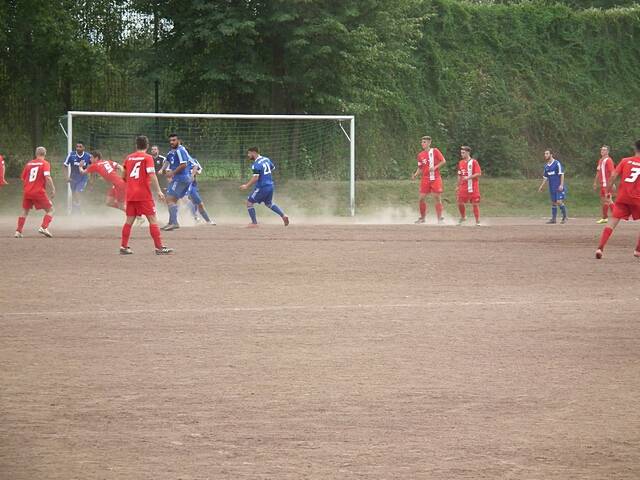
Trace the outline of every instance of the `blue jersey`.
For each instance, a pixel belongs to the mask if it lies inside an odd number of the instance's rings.
[[[196,184],[197,183],[196,176],[197,175],[201,174],[203,170],[203,168],[196,158],[190,157],[190,160],[188,166],[189,172],[193,172],[193,171],[195,167],[195,171],[196,175],[193,175],[192,176],[192,184]]]
[[[84,178],[84,175],[80,173],[79,166],[83,160],[86,167],[91,164],[91,157],[89,153],[85,151],[82,155],[78,155],[77,151],[73,151],[69,153],[64,162],[64,166],[69,167],[70,165],[70,175],[71,179],[76,180]]]
[[[183,145],[179,145],[177,149],[171,149],[168,153],[166,159],[169,163],[169,169],[174,171],[182,164],[186,165],[186,168],[174,176],[173,180],[181,182],[190,181],[191,177],[189,165],[191,157]]]
[[[548,180],[549,188],[550,192],[557,192],[559,187],[561,183],[561,175],[565,174],[561,163],[557,159],[553,159],[551,163],[547,163],[544,167],[544,172],[543,176]]]
[[[272,176],[272,172],[275,170],[275,166],[269,157],[259,156],[255,161],[252,166],[253,174],[259,176],[258,182],[256,184],[256,188],[259,189],[267,187],[273,187],[274,184]]]

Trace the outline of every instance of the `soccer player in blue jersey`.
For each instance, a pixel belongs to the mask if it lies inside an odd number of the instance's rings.
[[[240,190],[246,190],[255,185],[254,189],[247,199],[247,208],[251,221],[250,227],[257,227],[257,220],[254,205],[258,203],[263,203],[269,208],[281,217],[285,226],[289,226],[289,219],[281,209],[273,202],[274,188],[272,173],[275,169],[275,166],[269,158],[260,155],[258,148],[252,147],[247,150],[248,158],[253,161],[252,168],[253,175],[250,181],[240,186]]]
[[[91,155],[85,151],[85,147],[83,142],[77,142],[75,150],[70,152],[63,163],[67,170],[67,182],[69,183],[72,195],[71,213],[79,213],[81,208],[81,196],[87,185],[89,177],[81,172],[79,168],[82,161],[86,169],[91,163]]]
[[[201,165],[195,157],[191,157],[189,168],[190,168],[192,180],[188,190],[188,197],[191,202],[192,211],[194,218],[198,219],[198,212],[207,224],[216,225],[215,221],[209,217],[209,215],[201,198],[197,181],[197,175],[201,174],[203,170]]]
[[[186,196],[192,181],[189,165],[191,158],[186,148],[182,145],[179,137],[176,133],[169,135],[170,150],[167,155],[168,169],[166,173],[169,183],[166,194],[167,205],[169,212],[169,222],[161,229],[167,231],[175,230],[179,228],[178,219],[178,200]]]
[[[544,153],[544,158],[546,161],[544,168],[543,181],[539,188],[541,192],[546,182],[548,185],[552,207],[551,208],[552,216],[550,220],[545,223],[549,224],[557,224],[557,213],[559,208],[562,214],[561,224],[567,223],[567,210],[564,201],[566,197],[565,173],[562,164],[558,160],[553,157],[553,152],[548,148]]]

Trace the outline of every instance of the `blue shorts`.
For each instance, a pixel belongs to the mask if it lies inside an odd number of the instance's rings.
[[[70,181],[70,185],[72,192],[83,192],[85,189],[87,185],[89,179],[88,176],[83,175],[79,177],[71,177]]]
[[[174,178],[170,183],[167,189],[166,195],[174,197],[178,199],[182,198],[187,195],[191,182],[190,180],[184,180],[180,179],[176,180]]]
[[[194,205],[199,205],[203,202],[200,196],[198,186],[196,182],[192,182],[194,183],[191,183],[188,190],[188,194],[189,198]]]
[[[563,190],[564,191],[550,191],[550,198],[552,203],[565,200],[567,192],[566,187],[566,185]]]
[[[268,187],[255,188],[254,190],[248,198],[248,201],[252,203],[263,203],[267,206],[271,206],[273,198],[274,190],[272,186],[266,186]]]

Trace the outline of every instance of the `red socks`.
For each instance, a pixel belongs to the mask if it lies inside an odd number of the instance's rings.
[[[17,227],[16,231],[22,233],[26,221],[26,217],[21,216],[19,217],[18,218]]]
[[[479,205],[477,204],[473,204],[473,211],[476,222],[479,222],[480,212]]]
[[[602,233],[598,249],[603,250],[605,246],[613,232],[613,230],[611,227],[607,226],[608,227],[605,227]]]
[[[47,214],[45,214],[43,218],[41,226],[43,229],[47,229],[51,222],[53,218],[51,215]]]
[[[426,216],[427,210],[427,206],[426,201],[420,199],[419,204],[420,217],[423,218]]]
[[[442,203],[436,203],[435,206],[436,211],[438,220],[440,220],[442,217],[443,211],[443,207]]]
[[[132,228],[132,225],[130,224],[125,223],[122,229],[122,239],[121,246],[124,247],[128,247],[129,240]]]
[[[458,209],[460,213],[461,218],[466,218],[466,209],[464,204],[458,204]]]
[[[153,239],[156,250],[162,248],[162,243],[160,230],[158,225],[156,224],[150,224],[149,226],[149,230],[150,234]]]
[[[639,235],[637,246],[636,244],[636,249],[634,249],[638,252],[640,252],[640,237]]]
[[[602,217],[603,219],[607,219],[608,217],[608,213],[610,205],[608,204],[602,206]]]

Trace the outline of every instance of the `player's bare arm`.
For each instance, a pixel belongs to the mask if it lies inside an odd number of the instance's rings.
[[[418,169],[413,173],[412,178],[412,180],[414,180],[419,177],[421,172],[420,168],[416,168]]]
[[[564,174],[560,174],[560,185],[558,187],[558,191],[563,191],[564,189]]]
[[[545,177],[542,182],[538,189],[539,192],[541,192],[547,182],[547,178]]]
[[[438,164],[434,166],[434,171],[439,169],[444,165],[446,164],[446,160],[443,156],[442,159]]]
[[[259,177],[259,175],[255,174],[250,180],[250,181],[245,184],[241,185],[240,188],[242,190],[246,190],[250,188],[258,181]]]
[[[154,174],[156,173],[151,173],[149,174],[150,180],[150,182],[155,193],[157,197],[160,201],[165,201],[165,196],[162,192],[156,175]]]
[[[51,198],[55,198],[55,196],[56,192],[54,183],[50,175],[47,175],[46,177],[46,181],[47,185],[49,188]]]

